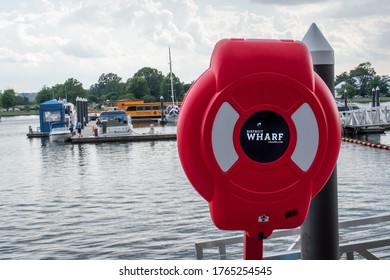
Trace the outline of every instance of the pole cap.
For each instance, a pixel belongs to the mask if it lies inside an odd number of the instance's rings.
[[[335,65],[334,53],[333,49],[329,43],[319,29],[315,23],[312,24],[307,32],[304,36],[302,42],[306,44],[310,51],[313,63],[313,65]]]

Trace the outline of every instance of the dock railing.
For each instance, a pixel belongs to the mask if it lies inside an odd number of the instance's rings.
[[[343,127],[353,127],[355,128],[375,126],[380,126],[389,127],[390,123],[390,109],[386,106],[379,106],[381,107],[376,107],[364,109],[361,109],[346,111],[339,112],[340,119]]]
[[[339,222],[340,242],[339,246],[340,258],[349,260],[360,259],[376,260],[383,259],[390,259],[390,215],[384,215]],[[264,259],[280,260],[285,259],[301,259],[300,244],[300,228],[295,229],[275,231],[269,238],[264,241]],[[197,243],[195,244],[196,256],[197,260],[208,259],[218,259],[222,260],[233,259],[242,259],[243,243],[243,236],[227,238]]]

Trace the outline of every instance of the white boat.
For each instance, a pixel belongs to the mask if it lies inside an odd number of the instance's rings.
[[[53,123],[49,135],[49,137],[50,141],[57,142],[68,142],[72,136],[72,134],[68,127],[65,126],[66,123]]]
[[[133,126],[132,125],[132,120],[130,115],[126,114],[126,112],[122,110],[113,110],[109,111],[105,111],[101,112],[99,117],[96,121],[96,127],[98,130],[98,135],[106,134],[125,133],[132,133]]]
[[[65,118],[66,126],[69,127],[71,122],[72,122],[75,126],[77,122],[76,121],[77,116],[74,104],[69,102],[65,99],[61,102],[63,102],[65,111]]]
[[[180,110],[179,106],[172,104],[173,105],[169,105],[166,110],[167,112],[165,117],[168,124],[169,123],[177,123],[178,118],[179,114],[179,110]]]
[[[49,136],[50,141],[59,142],[68,142],[72,136],[72,131],[70,131],[71,123],[72,123],[74,127],[76,124],[76,112],[74,104],[69,102],[68,103],[66,99],[60,100],[59,101],[63,103],[64,110],[65,116],[65,122],[56,122],[52,124],[51,125],[50,129]]]
[[[180,110],[179,106],[175,105],[174,100],[173,82],[172,71],[171,52],[169,47],[169,54],[170,74],[170,78],[171,92],[171,96],[172,104],[167,107],[165,117],[167,123],[177,123],[178,118],[179,114],[179,110]]]

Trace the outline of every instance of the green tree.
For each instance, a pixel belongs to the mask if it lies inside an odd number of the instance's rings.
[[[121,98],[121,99],[126,100],[134,100],[136,99],[133,93],[129,92],[127,94],[127,91],[125,93]],[[126,88],[127,89],[127,85]]]
[[[6,89],[8,90],[4,90],[4,91],[1,98],[2,107],[6,109],[14,108],[16,104],[16,94],[14,90],[12,89]]]
[[[27,97],[18,95],[16,95],[15,98],[15,104],[18,105],[29,105],[30,103]]]
[[[370,85],[370,86],[372,92],[372,89],[376,89],[378,86],[379,88],[379,93],[382,95],[388,96],[389,94],[389,90],[390,80],[389,76],[385,75],[383,76],[376,76],[371,80]]]
[[[76,98],[79,97],[86,98],[87,96],[87,92],[83,87],[82,83],[79,81],[73,78],[69,78],[69,79],[65,81],[65,83],[61,86],[63,94],[60,95],[62,96],[70,102],[74,104],[76,103]]]
[[[136,72],[133,77],[141,77],[145,79],[149,88],[150,92],[150,97],[151,101],[159,101],[161,94],[161,86],[160,88],[161,83],[164,78],[163,74],[159,71],[156,69],[148,67],[144,67]],[[143,99],[146,101],[146,98]]]
[[[372,94],[371,93],[371,89],[370,85],[376,74],[375,70],[372,67],[370,62],[366,62],[360,64],[354,69],[350,71],[350,76],[354,81],[355,86],[357,93],[358,94],[363,96]]]
[[[351,101],[356,94],[356,90],[355,87],[348,83],[344,83],[339,89],[337,89],[338,94],[344,96],[345,92],[347,94],[347,98],[351,99]]]
[[[105,100],[108,95],[111,96],[115,96],[119,97],[125,94],[125,87],[124,83],[121,82],[122,78],[118,76],[119,75],[112,73],[110,73],[106,74],[104,73],[99,77],[98,82],[91,86],[89,91],[91,96],[91,97],[97,99],[93,101]]]
[[[86,98],[87,96],[87,91],[83,88],[82,83],[77,80],[73,78],[68,78],[70,79],[66,80],[64,84],[57,84],[51,88],[51,91],[55,99],[59,100],[63,100],[65,99],[70,102],[75,104],[76,100],[77,97],[81,97]]]
[[[381,77],[380,83],[379,85],[380,89],[380,93],[384,94],[382,95],[390,96],[390,77],[388,75],[384,75],[382,76]]]
[[[173,93],[175,101],[182,101],[184,96],[184,85],[180,80],[178,77],[177,78],[173,72],[172,75]],[[172,97],[171,88],[170,73],[168,73],[164,78],[160,85],[161,91],[161,96],[163,96],[165,101],[170,101],[172,100],[171,95]]]
[[[389,76],[380,76],[376,75],[376,71],[372,66],[370,62],[366,62],[360,64],[355,68],[348,72],[344,72],[336,77],[335,82],[336,85],[344,82],[349,85],[347,89],[349,94],[356,94],[364,96],[372,96],[372,89],[379,86],[381,94],[388,95],[389,93]],[[342,93],[338,90],[339,94],[343,94],[344,88],[341,88]],[[352,89],[350,86],[353,86],[353,91]]]
[[[50,88],[45,85],[38,93],[35,101],[39,104],[47,101],[52,99],[63,100],[65,99],[70,102],[75,104],[77,96],[78,97],[86,98],[88,94],[86,90],[83,88],[82,83],[77,80],[73,78],[69,78],[64,84],[57,84]]]
[[[193,85],[194,81],[193,82],[184,84],[183,89],[183,97],[184,99],[184,95],[188,92],[192,85]]]
[[[348,72],[344,71],[346,72],[344,72],[339,75],[337,75],[335,81],[335,85],[337,85],[343,82],[347,83],[351,85],[354,85],[354,81],[353,80],[350,76]]]
[[[66,99],[63,88],[63,84],[56,84],[50,88],[51,93],[52,91],[53,99],[60,100]]]
[[[135,76],[131,79],[129,79],[126,88],[126,94],[131,94],[137,99],[144,99],[142,100],[149,99],[150,101],[150,90],[147,82],[146,79],[140,76]]]
[[[50,88],[45,85],[38,93],[36,97],[36,100],[37,104],[40,104],[47,101],[54,99],[54,93],[51,88]]]

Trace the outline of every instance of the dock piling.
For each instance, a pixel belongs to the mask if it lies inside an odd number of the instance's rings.
[[[339,239],[338,216],[337,187],[337,165],[330,178],[318,195],[312,201],[307,218],[301,228],[301,239],[302,237],[301,249],[302,259],[313,260],[313,259],[322,260],[335,260],[339,259]],[[314,22],[302,40],[309,47],[313,62],[314,70],[322,79],[326,84],[330,90],[334,95],[334,51]]]

